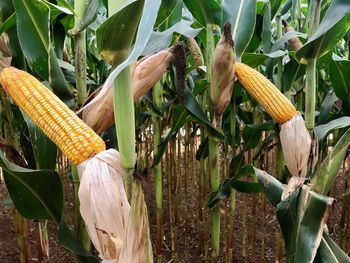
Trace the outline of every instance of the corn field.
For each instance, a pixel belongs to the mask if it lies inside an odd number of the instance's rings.
[[[0,0],[0,262],[117,262],[121,263],[174,262],[234,262],[341,263],[350,262],[350,170],[348,151],[350,140],[350,3],[346,0],[29,0]]]

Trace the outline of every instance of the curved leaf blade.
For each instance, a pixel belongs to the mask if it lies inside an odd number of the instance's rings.
[[[317,30],[304,45],[296,54],[297,57],[300,61],[302,58],[307,59],[318,58],[324,55],[345,35],[350,28],[350,2],[347,0],[334,0],[329,7]]]
[[[237,59],[239,60],[245,49],[248,47],[250,39],[251,39],[254,33],[255,24],[256,20],[256,0],[224,0],[222,4],[223,8],[224,17],[223,22],[230,21],[232,28],[232,37],[234,41],[235,48]]]
[[[3,169],[5,182],[12,200],[19,211],[24,217],[32,219],[53,219],[59,223],[62,217],[63,203],[63,193],[61,181],[59,176],[55,171],[47,170],[33,170],[20,167],[8,161],[2,152],[0,152],[0,165]]]
[[[202,26],[206,26],[207,24],[218,25],[220,26],[222,22],[222,10],[220,5],[214,0],[200,0],[196,1],[188,0],[184,0],[184,2],[186,6],[193,16]]]

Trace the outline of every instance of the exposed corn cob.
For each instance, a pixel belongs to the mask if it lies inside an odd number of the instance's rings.
[[[26,72],[10,67],[3,70],[0,75],[0,82],[3,87],[16,103],[33,121],[63,152],[74,164],[78,164],[86,160],[97,153],[105,150],[105,145],[102,139],[69,109],[58,97],[35,78]]]
[[[242,63],[236,63],[236,75],[239,80],[243,86],[248,92],[252,96],[263,106],[268,114],[279,123],[282,124],[293,118],[297,113],[296,109],[290,101],[280,92],[278,88],[273,85],[266,77],[254,69]]]
[[[233,42],[231,32],[231,26],[229,22],[226,22],[223,33],[215,49],[213,58],[212,69],[212,78],[211,82],[210,91],[211,100],[214,106],[215,112],[216,114],[221,115],[224,111],[229,103],[230,102],[232,93],[236,59],[233,50]]]

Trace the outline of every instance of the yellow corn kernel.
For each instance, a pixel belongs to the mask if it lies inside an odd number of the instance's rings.
[[[236,75],[238,79],[249,94],[256,99],[256,101],[262,105],[267,113],[274,119],[281,124],[285,123],[297,114],[296,110],[292,103],[282,94],[278,88],[273,85],[266,77],[259,72],[245,64],[241,63],[236,63]]]
[[[12,67],[4,69],[0,74],[0,83],[6,91],[18,105],[32,120],[55,144],[59,146],[62,151],[74,164],[78,164],[86,160],[97,153],[105,150],[105,145],[102,139],[91,129],[53,93],[35,78],[26,72]]]

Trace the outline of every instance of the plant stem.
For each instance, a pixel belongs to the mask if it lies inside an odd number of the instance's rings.
[[[156,261],[160,263],[162,262],[163,226],[162,228],[162,201],[163,197],[162,192],[162,181],[161,162],[159,162],[154,168],[155,187],[156,203]],[[158,145],[160,144],[161,134],[161,118],[156,113],[152,113],[153,125],[154,149],[154,156],[158,155]],[[162,86],[159,81],[153,88],[153,98],[154,106],[158,109],[160,109],[162,102]]]
[[[211,193],[215,193],[219,191],[220,183],[220,177],[219,154],[219,142],[217,138],[213,137],[209,137],[209,157],[210,171]],[[212,225],[211,235],[212,239],[213,257],[214,258],[218,257],[220,252],[220,207],[219,203],[213,207],[211,211]],[[214,122],[216,127],[220,127],[221,117],[217,120],[215,115]]]
[[[17,234],[17,242],[19,250],[19,262],[22,263],[28,263],[32,261],[31,252],[29,244],[29,242],[28,221],[23,217],[21,215],[15,207],[14,210],[14,216],[15,226]]]
[[[80,182],[79,181],[79,176],[77,171],[77,167],[75,165],[71,165],[71,170],[74,188],[74,194],[73,198],[74,202],[75,227],[75,234],[78,241],[86,251],[90,251],[91,245],[90,239],[86,228],[85,223],[80,213],[80,203],[78,195]]]
[[[81,106],[86,98],[87,94],[86,79],[86,42],[85,37],[86,35],[85,30],[79,32],[74,35],[75,45],[75,66],[76,78],[77,98],[77,102],[78,106]]]
[[[307,129],[311,132],[313,129],[315,125],[315,117],[316,95],[316,59],[309,59],[308,61],[307,59],[306,72],[306,80],[305,91],[306,95],[305,100],[305,121]]]

